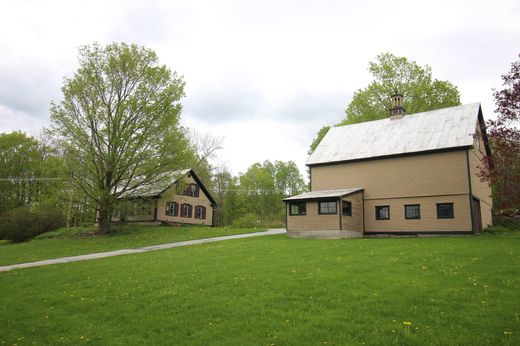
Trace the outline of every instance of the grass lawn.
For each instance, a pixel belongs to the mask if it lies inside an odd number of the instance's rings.
[[[413,238],[327,240],[288,239],[283,235],[235,240],[90,261],[11,271],[0,274],[0,342],[7,344],[40,344],[153,345],[157,344],[230,345],[383,345],[390,344],[409,345],[428,344],[451,345],[520,345],[520,231],[480,236]]]
[[[0,266],[18,263],[31,262],[41,260],[122,249],[136,248],[146,246],[203,238],[215,237],[227,235],[248,233],[260,231],[266,230],[264,229],[213,228],[192,226],[172,227],[150,226],[135,226],[120,226],[115,228],[115,233],[103,236],[85,236],[84,234],[96,229],[94,227],[86,228],[64,228],[44,234],[28,242],[22,243],[10,243],[4,242],[0,243]]]

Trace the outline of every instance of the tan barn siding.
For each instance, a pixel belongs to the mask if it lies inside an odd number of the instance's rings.
[[[352,204],[352,216],[347,216],[343,215],[341,216],[342,220],[341,225],[342,230],[354,231],[361,232],[363,231],[363,207],[362,192],[361,192],[345,197],[341,200],[346,201],[350,201]],[[341,207],[339,211],[341,212]]]
[[[157,216],[158,220],[174,223],[185,223],[211,226],[213,223],[213,209],[210,201],[200,188],[199,197],[184,196],[176,194],[176,185],[174,185],[162,194],[158,201],[158,212]],[[177,202],[179,205],[179,215],[181,214],[180,205],[186,203],[192,205],[192,214],[191,218],[187,218],[179,216],[170,216],[166,214],[166,204],[169,202]],[[199,205],[206,207],[206,219],[199,219],[195,218],[195,207]],[[188,178],[186,178],[185,183],[196,183],[192,176]]]
[[[467,175],[466,150],[446,152],[372,160],[330,165],[311,167],[312,190],[324,190],[359,187],[365,189],[365,199],[382,198],[389,198],[399,196],[427,196],[469,193],[469,184]]]
[[[372,200],[365,200],[365,228],[366,232],[417,231],[465,231],[469,232],[472,230],[470,213],[469,194],[465,195],[459,195],[412,198],[378,199]],[[436,203],[449,203],[454,203],[454,219],[438,219],[436,211]],[[408,204],[420,204],[420,219],[406,219],[404,205]],[[375,206],[390,206],[390,220],[376,220],[375,215]]]
[[[287,231],[308,231],[331,230],[340,230],[339,219],[340,210],[338,205],[338,213],[330,215],[318,215],[318,201],[306,201],[306,215],[299,215],[291,216],[289,213],[289,202],[286,206],[287,210]]]
[[[472,190],[472,194],[480,199],[482,222],[483,228],[484,228],[492,224],[492,212],[491,214],[492,204],[491,189],[490,184],[486,181],[482,181],[478,175],[479,171],[480,171],[481,161],[485,154],[485,148],[480,129],[478,127],[477,131],[480,135],[475,138],[473,149],[469,150],[468,155],[469,159],[471,180]],[[476,142],[480,142],[480,145]]]

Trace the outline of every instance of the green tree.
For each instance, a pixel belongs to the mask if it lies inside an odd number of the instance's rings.
[[[257,215],[261,224],[263,224],[266,220],[271,219],[276,209],[276,205],[280,203],[281,197],[276,194],[275,187],[275,181],[272,172],[273,172],[269,165],[273,165],[267,160],[264,164],[256,163],[249,167],[247,171],[240,176],[240,188],[244,194],[245,198],[245,208],[248,213]]]
[[[449,82],[433,78],[431,67],[427,65],[421,66],[414,61],[388,53],[381,53],[374,62],[369,62],[369,70],[373,77],[372,81],[367,87],[357,90],[345,111],[347,117],[335,126],[351,124],[380,119],[388,117],[391,106],[390,96],[397,91],[404,95],[404,107],[409,114],[460,105],[460,94],[456,86]],[[318,133],[311,146],[309,152],[313,152],[327,131],[323,127]]]
[[[267,160],[262,163],[256,163],[250,166],[247,171],[239,176],[239,189],[240,194],[236,200],[243,208],[240,210],[244,213],[239,216],[255,215],[260,224],[264,225],[273,222],[277,223],[282,222],[285,214],[282,199],[287,196],[297,194],[305,190],[306,186],[302,176],[295,163],[291,161],[286,162],[280,161],[271,162]]]
[[[306,189],[306,185],[301,173],[295,163],[292,161],[282,162],[284,161],[275,161],[273,166],[274,170],[272,174],[273,174],[275,182],[275,187],[278,193],[282,194],[285,197],[289,196],[296,195],[302,192]]]
[[[41,159],[39,149],[39,144],[36,139],[21,132],[1,133],[0,136],[0,212],[30,204],[35,198],[37,192],[35,179],[40,176],[41,166]]]
[[[74,183],[99,207],[99,233],[110,233],[110,219],[118,199],[136,190],[154,186],[161,179],[167,176],[167,172],[183,168],[193,154],[184,131],[179,125],[181,109],[180,99],[184,96],[184,80],[164,65],[160,65],[156,52],[143,47],[121,43],[114,43],[103,47],[97,44],[81,47],[79,53],[79,67],[72,78],[66,78],[62,87],[63,101],[51,105],[52,130],[65,145],[67,161],[71,170]]]
[[[318,132],[316,136],[310,146],[310,148],[308,152],[308,155],[312,154],[316,148],[328,132],[330,130],[330,126],[323,126]]]
[[[43,141],[21,132],[13,132],[0,134],[0,212],[17,207],[28,206],[35,203],[43,204],[50,204],[61,207],[64,187],[64,181],[66,177],[66,170],[63,162],[63,158],[57,150]]]

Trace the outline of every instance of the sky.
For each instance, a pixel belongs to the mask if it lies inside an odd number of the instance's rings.
[[[155,50],[161,62],[184,77],[186,96],[183,101],[182,125],[223,139],[223,148],[213,160],[214,164],[227,166],[235,176],[254,163],[269,160],[294,161],[304,174],[307,151],[316,133],[322,126],[335,124],[344,118],[344,111],[355,91],[368,85],[371,80],[367,65],[380,53],[389,52],[431,67],[435,79],[448,80],[459,88],[462,103],[481,102],[485,119],[493,116],[492,88],[501,88],[500,76],[508,71],[520,52],[520,1],[455,1],[299,0],[175,1],[91,0],[87,1],[17,0],[0,0],[0,132],[23,131],[33,136],[50,124],[49,109],[51,101],[60,102],[63,77],[71,77],[78,66],[78,47],[96,42],[103,44],[114,42],[136,43]]]

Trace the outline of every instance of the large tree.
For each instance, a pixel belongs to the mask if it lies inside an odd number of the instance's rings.
[[[63,101],[51,105],[52,130],[65,142],[67,159],[72,171],[72,178],[75,184],[97,204],[99,215],[99,233],[110,232],[110,218],[118,199],[139,190],[151,187],[173,170],[186,167],[186,162],[192,155],[185,133],[179,124],[181,109],[180,99],[184,96],[184,80],[164,65],[160,64],[155,52],[144,47],[119,43],[114,43],[106,46],[96,44],[81,47],[79,53],[79,67],[72,78],[66,78],[62,87]]]
[[[369,70],[374,78],[367,87],[357,90],[345,111],[346,117],[337,125],[345,125],[380,119],[388,117],[391,106],[390,96],[397,91],[404,95],[404,107],[409,114],[447,107],[460,105],[460,95],[457,87],[448,81],[433,79],[431,67],[427,65],[423,66],[418,65],[415,61],[409,60],[405,57],[399,57],[389,53],[382,53],[376,57],[375,61],[369,63]],[[320,130],[310,147],[309,153],[313,152],[330,127],[325,126]]]
[[[495,208],[500,209],[520,209],[520,60],[512,63],[510,71],[502,76],[503,84],[503,89],[494,92],[494,96],[496,105],[496,120],[490,119],[487,123],[487,133],[493,153],[491,157],[486,157],[482,168],[481,175],[492,182],[492,186]]]

